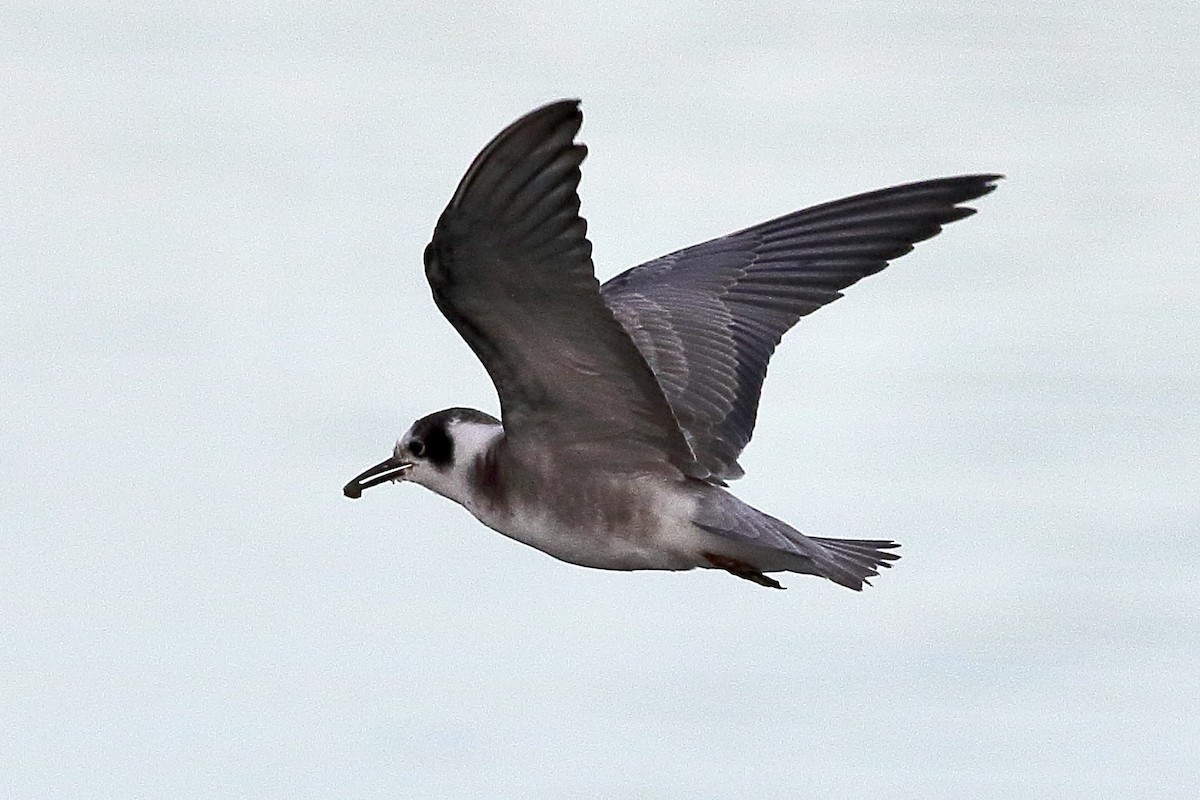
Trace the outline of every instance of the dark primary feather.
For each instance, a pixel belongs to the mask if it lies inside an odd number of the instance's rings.
[[[509,443],[549,438],[584,452],[612,448],[625,465],[666,459],[694,478],[709,477],[697,465],[660,386],[643,357],[600,296],[577,192],[585,147],[573,141],[582,121],[577,101],[559,101],[531,112],[498,134],[475,159],[439,220],[426,253],[426,274],[438,307],[479,357],[496,386]]]
[[[636,266],[605,283],[600,293],[654,371],[699,463],[717,479],[734,479],[743,473],[736,459],[751,438],[768,361],[783,334],[803,316],[842,296],[840,291],[913,249],[913,244],[936,235],[945,225],[973,214],[975,210],[958,205],[991,192],[1001,175],[965,175],[896,186],[811,207]]]

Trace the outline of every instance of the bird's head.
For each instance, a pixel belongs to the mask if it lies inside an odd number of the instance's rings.
[[[451,408],[428,415],[416,421],[396,442],[391,456],[357,476],[344,487],[344,495],[357,499],[365,489],[387,482],[411,481],[462,504],[470,497],[469,468],[496,441],[503,431],[500,421],[483,412],[465,408]]]

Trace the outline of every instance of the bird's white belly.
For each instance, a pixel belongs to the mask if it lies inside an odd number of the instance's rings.
[[[538,549],[563,561],[588,567],[618,570],[660,569],[681,571],[706,564],[701,553],[712,536],[691,523],[696,501],[691,495],[671,484],[632,488],[632,482],[621,490],[585,492],[574,505],[546,504],[518,505],[498,514],[485,508],[469,509],[481,522],[508,537]]]

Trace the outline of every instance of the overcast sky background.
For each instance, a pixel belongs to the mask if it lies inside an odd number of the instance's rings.
[[[7,798],[743,797],[1014,798],[1191,796],[1200,789],[1200,492],[1200,225],[1198,5],[1108,3],[848,3],[835,10],[541,3],[144,4],[7,2],[0,13],[0,362],[3,379],[0,502],[0,796]],[[460,175],[487,139],[524,111],[561,96],[582,96],[589,149],[581,192],[602,279],[643,260],[814,203],[910,180],[984,170],[1009,176],[979,211],[798,326],[776,354],[738,495],[816,536],[897,538],[905,559],[861,595],[800,575],[778,593],[714,572],[616,574],[571,567],[484,529],[462,509],[413,486],[377,488],[355,503],[341,496],[344,481],[383,457],[413,418],[453,404],[497,409],[487,376],[429,299],[420,253]]]

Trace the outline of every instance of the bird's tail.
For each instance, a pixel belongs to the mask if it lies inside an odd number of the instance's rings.
[[[884,540],[856,540],[817,538],[804,535],[786,523],[752,507],[725,491],[711,489],[702,498],[696,509],[693,522],[705,530],[722,536],[735,543],[763,549],[758,553],[767,553],[766,557],[750,559],[750,563],[763,572],[783,570],[818,575],[846,587],[858,591],[883,569],[901,556],[891,551],[900,546],[896,542]]]
[[[896,542],[884,540],[856,540],[803,537],[819,547],[804,547],[821,575],[839,584],[855,590],[861,590],[864,583],[870,585],[869,578],[879,575],[878,568],[891,568],[891,562],[900,559],[899,554],[890,551],[900,546]]]

